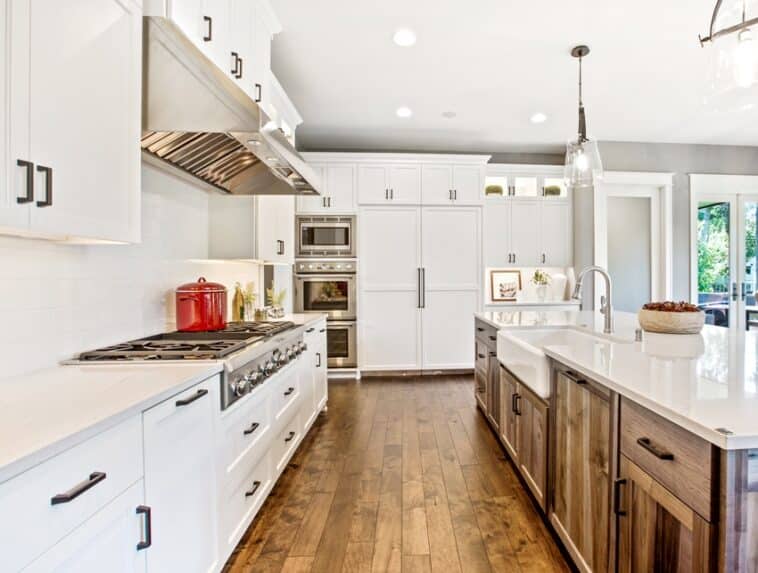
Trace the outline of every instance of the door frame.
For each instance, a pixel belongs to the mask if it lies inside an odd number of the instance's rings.
[[[697,304],[698,293],[697,268],[698,270],[697,229],[698,201],[711,198],[722,199],[730,203],[730,228],[735,230],[735,235],[730,238],[730,267],[735,270],[730,282],[737,282],[739,292],[740,284],[745,282],[744,265],[740,264],[744,247],[745,224],[743,214],[745,199],[758,201],[758,176],[739,175],[690,174],[690,202],[689,217],[690,239],[690,302]],[[737,321],[730,320],[730,328],[746,329],[744,312],[736,312]],[[730,296],[730,308],[734,307],[733,302]]]
[[[609,197],[634,197],[651,199],[651,297],[655,300],[668,300],[672,297],[673,271],[673,209],[672,205],[673,185],[673,173],[665,172],[637,172],[605,171],[602,181],[595,183],[593,202],[594,212],[594,264],[604,268],[608,267],[607,201]],[[604,291],[599,276],[595,276],[595,306],[599,307],[600,297]],[[632,186],[640,186],[640,189],[613,189],[617,185]],[[657,188],[657,193],[650,193],[649,187]],[[659,220],[659,225],[652,224],[655,220]]]

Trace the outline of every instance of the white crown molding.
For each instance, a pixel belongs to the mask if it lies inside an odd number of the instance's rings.
[[[301,152],[302,156],[309,161],[314,162],[374,163],[409,163],[432,164],[446,163],[484,165],[489,161],[492,155],[436,154],[402,153],[348,152]]]

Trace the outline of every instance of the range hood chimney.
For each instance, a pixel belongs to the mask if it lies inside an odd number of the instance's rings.
[[[201,183],[206,187],[229,194],[294,195],[319,195],[321,182],[317,174],[297,152],[284,134],[253,100],[229,77],[216,66],[168,19],[157,17],[146,17],[144,30],[143,129],[141,144],[144,159],[150,163]]]

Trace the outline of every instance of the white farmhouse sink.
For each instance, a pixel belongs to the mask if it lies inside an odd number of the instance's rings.
[[[581,342],[611,342],[612,338],[606,335],[595,335],[572,328],[554,328],[552,329],[505,330],[499,331],[497,339],[497,359],[522,382],[541,397],[547,399],[550,395],[549,361],[542,349],[549,346],[573,346]],[[631,342],[617,339],[616,342]]]

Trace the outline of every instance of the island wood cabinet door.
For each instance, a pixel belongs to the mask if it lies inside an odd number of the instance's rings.
[[[487,372],[488,402],[487,413],[491,423],[497,431],[500,427],[502,413],[501,404],[501,393],[500,370],[499,362],[495,351],[487,349],[488,356],[487,361]]]
[[[618,573],[645,573],[651,571],[664,571],[668,573],[705,573],[711,570],[712,527],[708,522],[677,498],[645,471],[622,455],[620,459],[619,475],[615,488],[615,512],[618,517],[619,528],[618,547]]]
[[[175,571],[205,573],[218,567],[217,505],[215,496],[216,482],[214,451],[214,419],[218,414],[214,410],[219,408],[219,376],[217,375],[184,391],[144,412],[143,417],[145,480],[145,501],[152,509],[152,528],[153,544],[147,551],[147,563],[149,571]]]
[[[553,480],[550,520],[572,556],[578,563],[581,570],[597,572],[609,571],[610,471],[610,393],[604,388],[571,373],[559,371],[556,375],[553,399],[554,415]]]
[[[515,404],[518,394],[518,381],[504,368],[500,367],[501,401],[501,414],[500,437],[509,454],[515,463],[518,463],[518,431],[517,416]]]
[[[542,508],[546,509],[547,457],[548,453],[547,444],[548,407],[539,397],[533,394],[520,383],[518,389],[518,396],[514,403],[516,411],[518,428],[517,435],[518,466],[527,484]]]

